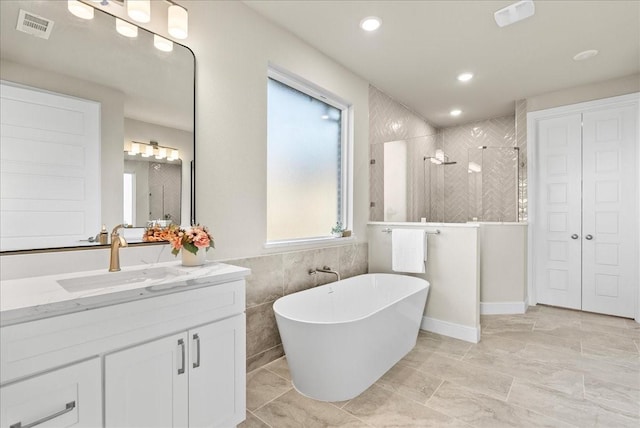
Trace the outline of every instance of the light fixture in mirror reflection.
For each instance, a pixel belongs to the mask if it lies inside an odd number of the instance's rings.
[[[132,141],[125,149],[125,150],[129,156],[153,157],[158,160],[165,159],[169,161],[174,161],[179,159],[179,150],[175,148],[160,146],[157,142],[153,141],[147,143]]]
[[[82,19],[70,12],[68,1],[0,0],[0,73],[4,81],[71,98],[91,101],[99,105],[97,144],[99,165],[92,170],[99,171],[95,185],[85,189],[86,194],[96,195],[94,226],[73,221],[74,235],[66,234],[55,242],[53,237],[45,239],[43,233],[60,229],[58,220],[52,224],[38,223],[38,228],[28,228],[35,238],[28,244],[0,246],[0,252],[78,247],[97,244],[86,242],[88,237],[95,236],[103,223],[108,227],[125,222],[142,228],[152,220],[166,221],[169,217],[175,223],[195,221],[192,192],[194,144],[194,83],[195,59],[191,50],[175,41],[169,54],[153,48],[153,33],[128,22],[123,1],[79,2],[93,11],[93,20]],[[123,213],[125,172],[145,169],[131,163],[143,160],[149,172],[135,174],[136,190],[129,199],[136,208],[136,215],[124,222]],[[22,11],[44,21],[51,37],[22,31],[16,28]],[[161,142],[147,157],[129,155],[127,142],[146,142],[138,148],[141,153],[151,140]],[[168,180],[152,188],[141,186],[150,183],[149,174],[162,172],[170,168],[174,171]],[[61,191],[70,187],[50,180],[47,185]],[[153,21],[157,8],[168,2],[152,2]],[[75,158],[58,156],[63,164],[73,163]],[[7,232],[20,232],[1,227],[0,238]],[[29,190],[33,193],[42,190],[37,186]],[[3,108],[3,123],[7,113]]]

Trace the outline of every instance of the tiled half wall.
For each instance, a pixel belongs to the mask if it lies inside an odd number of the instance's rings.
[[[274,254],[242,259],[226,260],[225,263],[249,268],[252,272],[246,279],[246,321],[247,371],[252,371],[284,355],[283,349],[272,306],[276,299],[286,295],[335,281],[335,277],[331,274],[319,273],[310,276],[307,271],[326,265],[339,272],[342,278],[346,278],[366,273],[368,269],[368,248],[366,243],[354,243],[349,245]]]

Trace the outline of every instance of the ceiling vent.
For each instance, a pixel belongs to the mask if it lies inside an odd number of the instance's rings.
[[[533,0],[523,0],[499,10],[494,13],[494,19],[499,27],[504,27],[530,17],[535,14],[535,8]]]
[[[38,37],[45,39],[49,39],[52,30],[54,25],[54,21],[45,18],[31,13],[21,9],[19,13],[16,29],[19,31]]]

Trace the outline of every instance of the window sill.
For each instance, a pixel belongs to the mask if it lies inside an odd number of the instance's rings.
[[[272,241],[264,243],[264,248],[270,249],[273,248],[305,247],[323,247],[340,245],[355,242],[357,238],[353,235],[349,237],[335,237],[331,236],[314,238],[292,240]]]

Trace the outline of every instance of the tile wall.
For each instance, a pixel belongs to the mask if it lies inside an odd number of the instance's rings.
[[[370,158],[372,162],[370,166],[370,215],[370,221],[384,221],[384,155],[383,146],[385,142],[410,139],[427,136],[435,134],[436,130],[422,118],[403,105],[394,100],[375,87],[369,85],[369,126]],[[413,146],[409,145],[410,151]],[[408,189],[411,195],[412,190]]]
[[[252,274],[246,278],[247,371],[252,371],[284,355],[283,349],[272,306],[279,297],[327,283],[336,280],[333,275],[320,273],[310,276],[307,271],[319,267],[328,266],[336,270],[345,278],[367,273],[368,269],[368,248],[366,243],[356,243],[341,246],[275,254],[242,259],[226,260],[225,263],[251,268]]]
[[[384,143],[401,140],[407,141],[407,221],[419,221],[424,217],[431,222],[465,222],[476,218],[482,221],[527,221],[527,205],[526,100],[516,100],[514,114],[441,129],[436,129],[419,116],[371,85],[369,89],[370,128],[370,154],[372,163],[370,167],[370,221],[385,221],[384,190]],[[425,163],[424,156],[434,156],[436,149],[443,149],[448,158],[457,163],[445,166]],[[468,162],[475,156],[484,160],[484,175],[470,176],[468,170]],[[487,150],[485,154],[471,153],[480,146],[508,148]],[[477,183],[472,182],[471,178],[476,178]]]

